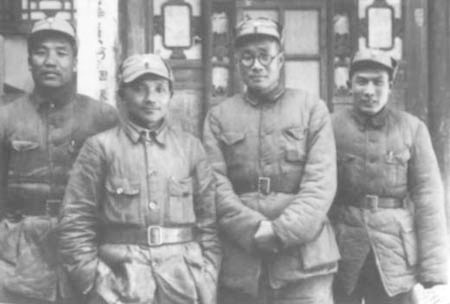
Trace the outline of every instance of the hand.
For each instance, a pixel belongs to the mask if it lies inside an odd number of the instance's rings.
[[[272,223],[269,221],[261,221],[257,231],[254,236],[254,241],[257,248],[262,251],[266,253],[274,254],[279,251],[279,240],[276,235],[273,229]]]

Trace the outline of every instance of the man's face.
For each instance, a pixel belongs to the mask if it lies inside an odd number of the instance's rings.
[[[283,53],[281,52],[278,43],[268,38],[260,37],[260,38],[252,40],[242,45],[238,50],[238,58],[241,75],[248,88],[264,93],[269,91],[278,85],[280,78],[280,74],[284,61]]]
[[[76,61],[75,52],[69,40],[63,35],[50,33],[52,34],[45,35],[40,41],[35,43],[30,51],[29,63],[31,71],[36,87],[53,88],[58,88],[72,82],[74,77],[74,73],[76,70]]]
[[[351,86],[354,102],[354,106],[364,114],[373,115],[381,111],[388,101],[391,88],[391,82],[389,79],[389,75],[387,71],[383,69],[362,69],[354,72],[351,81]]]
[[[126,111],[130,120],[139,126],[151,129],[157,128],[161,124],[169,109],[169,102],[171,98],[171,93],[169,84],[169,80],[152,74],[145,74],[122,88],[122,97]]]

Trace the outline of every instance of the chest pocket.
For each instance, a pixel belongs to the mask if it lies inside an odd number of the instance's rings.
[[[234,167],[239,165],[239,161],[245,159],[247,154],[244,143],[245,143],[246,134],[242,132],[224,132],[220,137],[223,144],[223,150],[226,163],[228,167]]]
[[[9,171],[9,175],[24,177],[27,176],[30,171],[35,171],[37,166],[42,166],[46,165],[46,159],[42,159],[35,154],[39,151],[40,146],[38,142],[34,141],[26,140],[11,140],[10,145],[10,152]]]
[[[106,217],[113,222],[136,224],[140,224],[140,185],[141,187],[139,180],[137,180],[121,177],[111,177],[106,180],[105,186],[106,190],[106,204],[103,206]]]
[[[364,170],[363,159],[352,154],[346,153],[338,153],[337,157],[338,177],[338,182],[340,186],[340,191],[359,191],[359,189],[354,189],[356,185],[360,185],[362,177],[361,170]]]
[[[410,152],[408,148],[404,149],[395,151],[388,151],[385,155],[385,161],[386,179],[385,179],[388,183],[388,185],[406,185],[407,181],[407,176],[408,162],[410,158]]]
[[[195,216],[193,200],[193,185],[192,178],[188,178],[179,180],[175,180],[174,178],[170,178],[168,183],[169,193],[169,202],[166,217],[166,221],[173,224],[188,224],[195,223],[196,219]]]
[[[306,153],[306,137],[307,139],[306,133],[307,129],[300,127],[289,127],[282,131],[284,143],[283,143],[286,162],[293,163],[299,163],[304,162],[305,157]]]

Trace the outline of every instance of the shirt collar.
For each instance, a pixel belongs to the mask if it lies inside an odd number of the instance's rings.
[[[359,126],[363,128],[368,128],[379,129],[383,127],[386,123],[389,110],[386,106],[382,110],[374,115],[369,115],[362,113],[357,109],[353,108],[352,112],[351,110],[352,116]]]
[[[124,127],[125,132],[129,137],[133,143],[137,143],[140,141],[152,141],[163,147],[165,145],[168,126],[166,121],[164,120],[161,126],[157,130],[152,130],[139,126],[132,122],[128,120]]]
[[[267,93],[263,94],[257,92],[252,90],[248,89],[244,96],[245,100],[251,104],[251,105],[256,106],[264,104],[272,104],[276,102],[284,93],[285,92],[285,88],[282,84],[278,84],[275,88]]]

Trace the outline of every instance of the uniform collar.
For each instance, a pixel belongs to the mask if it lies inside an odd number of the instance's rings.
[[[381,129],[386,123],[388,114],[390,110],[385,106],[382,110],[374,115],[368,115],[361,112],[358,109],[354,108],[352,109],[351,114],[354,119],[360,127],[365,128]]]
[[[166,142],[166,138],[168,126],[166,121],[164,120],[161,126],[157,130],[152,130],[139,126],[132,122],[128,120],[125,124],[124,128],[125,132],[129,137],[133,143],[137,143],[140,141],[144,142],[145,141],[149,141],[157,143],[160,146],[164,147]]]
[[[259,93],[259,92],[248,89],[244,96],[245,100],[251,104],[251,105],[256,106],[266,104],[272,104],[276,102],[284,93],[285,92],[285,88],[282,84],[278,84],[275,88],[267,93],[263,94]]]
[[[54,91],[46,92],[35,88],[31,95],[31,99],[38,109],[42,109],[50,107],[51,108],[60,108],[72,102],[75,98],[76,93],[75,88],[72,84],[70,84]]]

